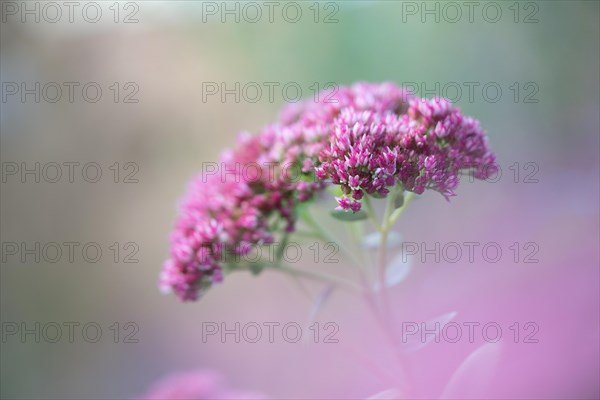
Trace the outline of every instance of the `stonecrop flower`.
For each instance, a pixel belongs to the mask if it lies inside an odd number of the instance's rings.
[[[324,180],[330,178],[334,184],[341,185],[344,196],[338,199],[339,208],[356,212],[361,209],[360,201],[365,193],[386,196],[390,188],[400,184],[406,190],[421,194],[427,189],[437,190],[447,198],[455,195],[454,190],[458,185],[460,171],[475,167],[475,176],[482,179],[493,172],[493,168],[480,168],[485,165],[493,165],[495,158],[488,148],[485,136],[477,121],[464,116],[446,100],[437,98],[431,100],[411,98],[407,113],[401,114],[390,112],[358,111],[352,108],[344,109],[333,123],[329,146],[321,152],[316,173],[318,178]]]
[[[355,213],[361,209],[361,201],[365,195],[385,197],[393,187],[401,185],[402,189],[420,194],[427,189],[436,190],[447,198],[453,196],[462,170],[473,167],[476,178],[486,178],[494,169],[481,167],[494,164],[494,155],[489,151],[484,133],[476,120],[464,116],[445,99],[420,99],[391,83],[374,84],[361,82],[348,87],[332,88],[319,94],[317,101],[311,99],[285,107],[278,121],[266,127],[256,135],[240,134],[235,148],[222,152],[220,168],[222,173],[210,174],[206,172],[193,179],[181,203],[180,214],[171,237],[170,259],[165,262],[159,283],[165,291],[173,291],[183,300],[194,300],[208,288],[223,279],[223,269],[229,262],[225,254],[245,255],[251,250],[251,245],[271,244],[278,232],[294,232],[297,206],[312,199],[329,185],[340,185],[342,194],[338,199],[339,209]]]

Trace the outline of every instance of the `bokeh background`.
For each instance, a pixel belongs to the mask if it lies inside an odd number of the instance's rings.
[[[87,103],[76,89],[74,102],[20,101],[18,94],[1,103],[1,162],[5,163],[98,162],[104,175],[98,183],[86,183],[77,174],[74,183],[21,182],[17,175],[1,182],[1,242],[100,242],[104,251],[100,262],[23,262],[11,255],[1,263],[1,321],[5,323],[96,322],[104,329],[99,343],[86,343],[76,329],[74,344],[63,337],[57,344],[9,335],[1,344],[1,398],[130,398],[143,395],[152,383],[171,372],[202,368],[223,373],[229,386],[261,393],[272,398],[364,398],[389,388],[368,365],[375,363],[387,368],[389,350],[366,306],[350,294],[335,291],[317,318],[339,324],[338,344],[277,342],[239,343],[202,342],[202,322],[306,322],[322,285],[307,282],[308,296],[289,278],[269,272],[257,277],[242,273],[230,276],[198,303],[183,304],[158,292],[157,281],[162,262],[168,256],[168,235],[176,215],[176,204],[188,180],[244,130],[255,132],[274,119],[286,101],[277,88],[272,102],[265,93],[257,103],[213,96],[203,101],[203,83],[267,82],[299,83],[305,98],[313,95],[314,84],[390,81],[426,85],[416,93],[430,98],[448,83],[456,82],[463,92],[456,102],[464,112],[481,120],[504,173],[499,182],[464,182],[450,204],[434,192],[421,196],[396,227],[406,241],[426,244],[475,241],[500,243],[504,253],[500,262],[490,263],[477,256],[475,263],[413,259],[413,274],[392,291],[393,311],[399,321],[422,321],[453,311],[457,322],[497,322],[503,329],[503,341],[487,384],[481,388],[459,387],[455,395],[495,398],[599,398],[599,368],[599,241],[599,5],[598,1],[500,2],[502,17],[495,24],[484,19],[480,2],[471,23],[463,5],[461,19],[452,24],[453,10],[442,11],[443,3],[427,2],[427,8],[440,7],[440,17],[407,14],[407,2],[389,1],[318,3],[319,19],[315,23],[314,2],[299,2],[303,15],[298,23],[287,22],[276,8],[273,23],[264,14],[258,23],[206,15],[201,1],[138,1],[129,6],[119,2],[119,23],[113,22],[112,2],[99,2],[104,15],[99,23],[87,23],[76,10],[74,23],[21,20],[4,9],[1,27],[1,78],[5,95],[7,82],[98,82],[104,90],[100,102]],[[483,342],[479,333],[475,342],[434,343],[406,357],[417,397],[437,398],[460,363]],[[114,262],[108,248],[113,242],[138,244],[137,263]],[[114,183],[109,165],[136,162],[138,183]],[[536,322],[538,343],[514,343],[510,325]],[[137,103],[113,102],[110,84],[137,83]],[[113,343],[112,323],[137,323],[136,343]],[[535,242],[538,263],[515,262],[508,246]],[[320,269],[354,278],[344,261],[334,265],[316,264],[309,261],[297,267]],[[525,163],[536,163],[535,182],[527,182]],[[503,89],[496,102],[493,89],[481,92],[488,82]],[[126,24],[121,20],[134,10],[138,22]],[[466,82],[478,83],[470,100]],[[324,23],[324,17],[333,11],[337,22]],[[475,374],[466,381],[477,382],[486,378]],[[509,167],[518,162],[519,178]]]

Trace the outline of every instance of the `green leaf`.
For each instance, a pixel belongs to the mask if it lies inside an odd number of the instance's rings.
[[[344,194],[342,190],[340,185],[332,185],[327,188],[327,191],[331,193],[334,197],[342,197]]]
[[[277,257],[276,262],[278,263],[282,260],[283,254],[286,249],[289,240],[289,236],[288,234],[284,234],[282,238],[279,246],[277,250]]]
[[[249,269],[254,276],[258,275],[262,272],[264,268],[264,264],[260,263],[256,262],[258,263],[250,263],[249,265]]]
[[[407,254],[401,253],[394,258],[387,267],[385,277],[385,283],[387,287],[392,287],[402,282],[407,278],[411,271],[412,267],[412,258],[408,258]]]
[[[361,242],[362,246],[368,250],[377,250],[381,243],[381,232],[373,232],[364,236]],[[398,233],[394,231],[390,231],[387,237],[387,241],[386,245],[390,248],[399,248],[402,244],[402,237]]]
[[[342,221],[349,222],[359,221],[364,220],[368,218],[368,216],[365,211],[361,210],[355,213],[349,211],[337,210],[333,210],[331,213],[332,216],[337,219]]]
[[[404,195],[402,194],[398,194],[400,195],[397,195],[394,201],[394,205],[396,209],[399,208],[401,208],[404,204]]]
[[[455,371],[443,391],[440,399],[471,398],[481,398],[489,390],[489,386],[497,373],[500,362],[502,350],[502,342],[489,342],[484,344],[470,354]]]
[[[442,330],[444,329],[445,325],[452,321],[456,316],[458,312],[452,311],[427,321],[420,327],[424,332],[427,328],[427,332],[434,333],[434,335],[422,335],[421,331],[417,330],[414,334],[407,334],[405,331],[402,341],[402,347],[405,352],[413,352],[421,349],[428,345],[435,338],[442,334]]]
[[[316,177],[313,172],[309,172],[307,173],[301,173],[300,178],[301,181],[306,182],[312,183],[317,181]]]

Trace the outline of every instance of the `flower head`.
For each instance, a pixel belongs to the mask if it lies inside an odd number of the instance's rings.
[[[458,108],[453,107],[448,100],[438,98],[431,100],[412,98],[406,113],[359,111],[350,108],[343,110],[334,122],[328,145],[321,153],[316,173],[320,179],[331,179],[332,183],[340,185],[345,196],[338,200],[340,208],[355,212],[360,210],[360,201],[365,193],[386,196],[390,188],[400,184],[406,190],[421,194],[427,189],[437,190],[447,198],[454,195],[454,190],[458,184],[460,171],[469,168],[476,168],[478,178],[485,178],[482,165],[493,165],[494,155],[488,150],[486,138],[477,121],[463,116]]]
[[[320,166],[316,169],[318,177],[322,179],[331,179],[332,183],[340,185],[345,196],[337,200],[341,209],[356,211],[360,210],[360,201],[364,194],[377,194],[384,196],[388,194],[389,188],[397,185],[397,162],[399,155],[398,136],[398,130],[400,126],[397,115],[392,113],[376,113],[369,111],[356,111],[352,109],[345,109],[334,122],[329,146],[322,151],[319,158]]]
[[[359,212],[364,195],[385,197],[394,186],[420,194],[427,189],[438,191],[447,198],[453,196],[462,170],[474,167],[476,178],[484,178],[495,171],[491,168],[480,168],[494,164],[494,155],[488,149],[486,138],[477,121],[463,115],[445,99],[420,99],[391,83],[376,84],[358,83],[351,86],[328,89],[319,94],[318,101],[308,100],[285,108],[278,122],[267,126],[257,135],[240,134],[236,147],[221,154],[221,167],[226,174],[200,175],[193,180],[181,204],[181,211],[171,238],[171,258],[165,262],[161,278],[161,288],[175,291],[182,300],[194,300],[206,289],[223,279],[223,268],[231,263],[226,254],[246,255],[254,244],[272,243],[282,221],[284,232],[294,232],[297,206],[312,199],[328,185],[340,185],[342,196],[337,198],[339,209],[351,212]],[[250,164],[255,172],[250,177],[247,173]]]

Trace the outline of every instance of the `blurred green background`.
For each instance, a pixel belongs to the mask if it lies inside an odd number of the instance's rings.
[[[595,1],[557,1],[517,3],[520,13],[515,23],[513,2],[499,2],[504,15],[496,24],[485,21],[478,7],[471,23],[465,13],[457,23],[406,14],[406,1],[338,2],[326,10],[327,1],[319,4],[322,20],[326,11],[336,10],[337,23],[314,23],[313,2],[300,2],[304,15],[298,23],[288,23],[276,11],[274,22],[221,22],[218,16],[204,18],[202,1],[138,1],[137,24],[113,23],[109,2],[100,2],[105,16],[97,25],[78,19],[73,23],[22,22],[10,14],[1,26],[1,82],[98,82],[105,91],[100,102],[20,102],[16,95],[1,103],[1,162],[98,162],[106,177],[94,185],[78,179],[73,183],[21,183],[14,175],[1,184],[1,236],[3,242],[99,242],[106,251],[99,263],[23,263],[13,256],[1,265],[1,322],[95,321],[103,327],[103,339],[97,342],[22,343],[14,337],[1,344],[1,397],[6,398],[91,398],[130,397],[142,394],[151,382],[169,371],[205,366],[226,372],[233,385],[265,392],[275,397],[341,394],[316,388],[325,384],[315,374],[303,369],[315,387],[300,384],[293,370],[282,372],[281,365],[298,356],[298,369],[315,361],[296,348],[283,351],[277,347],[205,345],[198,340],[202,320],[302,320],[310,306],[293,285],[281,276],[233,276],[199,303],[180,305],[173,296],[164,297],[157,289],[158,274],[168,253],[168,235],[176,214],[176,203],[189,179],[200,170],[202,162],[215,161],[221,149],[232,145],[238,131],[255,132],[276,117],[285,100],[277,88],[272,103],[265,94],[257,103],[212,97],[203,102],[203,83],[288,82],[298,82],[305,98],[313,95],[314,84],[350,84],[356,81],[389,81],[435,88],[454,82],[463,90],[457,103],[465,114],[478,117],[504,170],[514,163],[537,162],[542,183],[534,188],[490,186],[486,195],[465,187],[437,224],[427,224],[429,233],[443,232],[458,223],[451,214],[464,216],[463,223],[472,227],[504,205],[503,214],[524,206],[521,216],[546,220],[562,209],[578,221],[591,221],[591,240],[597,233],[599,131],[599,3]],[[110,324],[132,321],[139,325],[138,344],[113,343]],[[115,263],[106,249],[113,243],[136,242],[138,264]],[[139,166],[138,183],[113,183],[109,165],[134,161]],[[114,103],[109,86],[113,83],[136,82],[138,103]],[[503,89],[497,102],[485,98],[481,88],[489,82]],[[340,366],[327,382],[342,385],[352,373]],[[406,232],[419,229],[426,212],[406,221]],[[577,223],[554,226],[556,235],[570,236]],[[471,102],[465,82],[477,82]],[[342,300],[335,300],[333,310],[344,310]],[[535,23],[522,21],[534,10]],[[437,197],[427,203],[438,208],[442,202]]]

